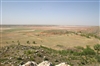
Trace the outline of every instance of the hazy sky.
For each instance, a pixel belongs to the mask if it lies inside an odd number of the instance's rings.
[[[2,24],[31,24],[35,25],[33,24],[42,25],[40,24],[45,25],[99,25],[99,10],[100,6],[99,8],[100,1],[98,0],[1,0],[1,8],[0,6],[1,10],[1,18]]]

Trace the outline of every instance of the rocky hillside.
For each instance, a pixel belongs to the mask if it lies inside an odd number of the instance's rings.
[[[98,66],[100,65],[99,61],[100,63],[100,58],[99,54],[97,57],[96,54],[91,48],[87,47],[89,48],[85,48],[79,47],[73,49],[61,50],[56,50],[42,46],[31,46],[15,45],[10,45],[12,46],[7,46],[0,48],[0,64],[1,64],[0,66],[19,66],[24,64],[29,61],[33,61],[37,63],[38,64],[42,62],[43,61],[47,61],[52,62],[52,66],[57,65],[60,63],[64,62],[70,65],[71,66]],[[89,52],[90,52],[89,54],[85,54]],[[86,50],[88,49],[89,51]]]
[[[61,55],[57,54],[57,52],[55,50],[49,49],[45,47],[41,46],[40,47],[34,46],[32,47],[20,45],[12,45],[10,46],[4,47],[0,49],[0,61],[3,66],[11,66],[12,65],[17,66],[21,64],[22,63],[24,63],[28,61],[34,61],[38,63],[42,62],[43,60],[47,60],[53,62],[53,65],[54,63],[57,64],[65,60],[66,60],[64,55],[63,58]],[[53,59],[54,58],[56,59]]]

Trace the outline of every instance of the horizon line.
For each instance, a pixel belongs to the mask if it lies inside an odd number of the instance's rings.
[[[10,25],[15,26],[22,26],[20,25],[25,26],[36,26],[34,25],[41,26],[100,26],[100,25],[60,25],[48,24],[0,24],[0,26],[7,25],[12,26]]]
[[[3,1],[1,0],[1,2],[100,2],[100,1]]]

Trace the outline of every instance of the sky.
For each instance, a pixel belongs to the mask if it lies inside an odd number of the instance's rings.
[[[1,24],[7,24],[24,25],[22,24],[27,25],[81,25],[96,26],[100,25],[99,20],[100,19],[99,16],[100,15],[99,11],[100,7],[99,8],[100,4],[100,0],[1,0],[1,4],[0,2],[1,8],[0,6],[1,12],[0,10],[1,16],[0,15],[1,19]]]

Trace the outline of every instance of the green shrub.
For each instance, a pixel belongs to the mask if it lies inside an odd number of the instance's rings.
[[[55,46],[62,47],[63,47],[63,45],[57,45]]]
[[[41,48],[45,49],[45,51],[47,51],[49,53],[57,53],[58,51],[47,47],[40,45]]]
[[[73,55],[78,56],[82,55],[81,52],[74,52]]]
[[[31,52],[33,51],[28,50],[23,52],[25,53],[24,54],[28,55],[33,53]]]
[[[83,50],[82,54],[85,55],[95,55],[95,53],[93,49],[92,49],[88,46],[84,49]]]
[[[20,44],[19,39],[17,42],[19,46]]]
[[[85,47],[78,46],[74,47],[79,50],[83,50],[84,48]]]
[[[11,42],[14,43],[14,41]]]
[[[17,60],[22,60],[22,58],[17,58]]]
[[[96,55],[96,57],[95,57],[100,64],[100,55]]]
[[[3,62],[9,60],[5,58],[6,59],[0,59],[0,62]]]
[[[67,55],[68,51],[67,53],[67,50],[63,50],[59,51],[59,54],[63,55]]]
[[[29,40],[28,42],[27,40],[27,44],[30,44]]]
[[[5,43],[8,44],[8,42]]]
[[[31,61],[35,61],[35,60],[31,55],[30,59]]]
[[[90,36],[88,35],[85,36],[88,38],[90,38]]]
[[[100,50],[100,44],[96,44],[95,46],[94,44],[94,48],[97,52],[98,54]]]
[[[37,54],[38,57],[42,57],[42,55],[41,54]]]
[[[20,42],[18,42],[18,45],[20,45]]]
[[[34,42],[33,40],[33,44],[36,44],[35,40]]]

